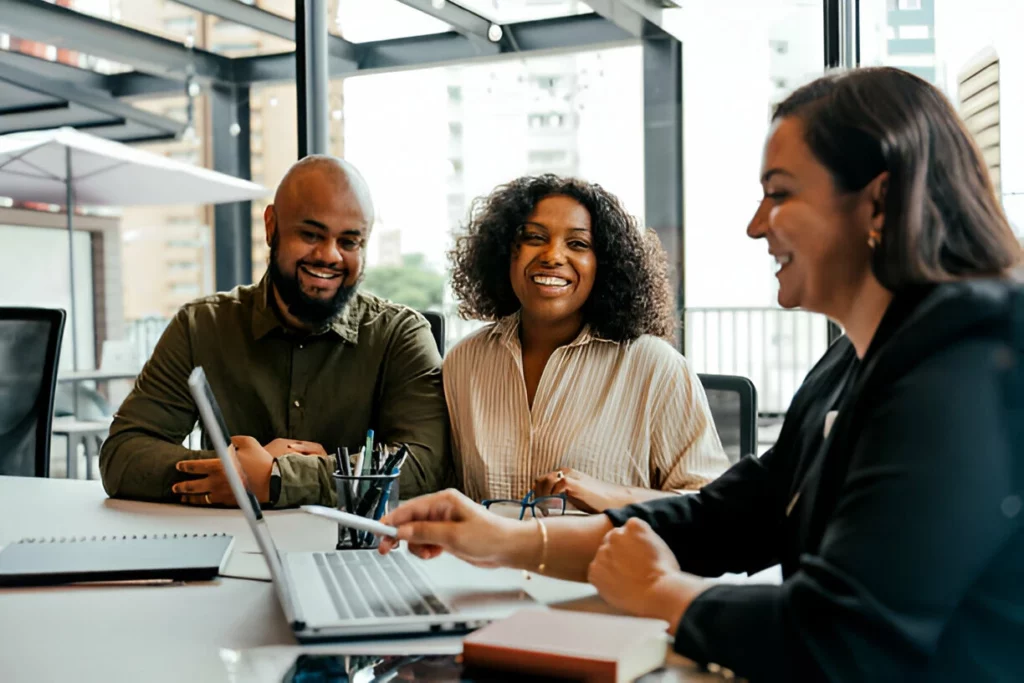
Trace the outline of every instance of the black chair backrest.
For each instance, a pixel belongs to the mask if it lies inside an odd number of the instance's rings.
[[[420,314],[426,318],[430,325],[432,333],[440,355],[443,357],[445,352],[445,323],[443,315],[439,312],[433,311],[420,311]]]
[[[730,462],[734,463],[747,454],[757,455],[757,398],[756,389],[749,379],[739,376],[704,374],[698,376],[704,388],[720,439]]]
[[[64,310],[31,308],[0,308],[0,475],[48,477],[52,417],[59,355],[66,316]]]

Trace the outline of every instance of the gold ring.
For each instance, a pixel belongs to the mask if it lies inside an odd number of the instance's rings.
[[[208,505],[212,504],[209,493],[205,493],[207,494],[204,494],[204,502]]]

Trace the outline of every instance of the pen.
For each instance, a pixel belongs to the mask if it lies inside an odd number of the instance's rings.
[[[369,459],[368,461],[364,462],[364,466],[370,467],[372,471],[373,464],[374,442],[374,430],[370,428],[367,432],[366,441],[365,452]],[[361,469],[360,470],[360,474],[366,474]]]
[[[341,469],[342,473],[346,476],[352,476],[350,455],[347,447],[342,447],[341,450],[342,457],[341,464]]]
[[[381,486],[374,481],[368,486],[367,490],[358,503],[356,509],[356,515],[363,517],[368,517],[371,513],[375,509],[382,494]],[[360,539],[364,538],[364,534],[359,534]]]
[[[404,458],[408,451],[408,448],[406,444],[402,444],[395,453],[392,454],[388,457],[383,466],[383,472],[391,472],[396,467],[401,468],[400,463],[404,462]]]
[[[373,519],[380,520],[386,511],[388,499],[395,480],[393,479],[386,483],[375,513]],[[399,473],[399,469],[395,466],[390,472],[391,476],[397,476]]]
[[[339,472],[346,476],[351,476],[351,468],[349,462],[349,456],[347,446],[336,450],[336,455],[339,461]],[[350,484],[346,479],[340,488],[345,508],[348,513],[353,513],[352,493]],[[346,531],[351,537],[353,545],[358,545],[358,541],[354,530],[348,527]]]
[[[338,448],[335,453],[336,471],[339,474],[344,474],[344,471],[342,467],[342,453],[340,448]]]
[[[352,472],[354,477],[362,477],[362,470],[364,462],[364,451],[362,448],[357,455],[355,463]],[[354,495],[358,496],[358,479],[353,479],[352,485],[353,493]]]

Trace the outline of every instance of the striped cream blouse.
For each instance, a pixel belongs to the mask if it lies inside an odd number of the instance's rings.
[[[450,415],[455,463],[463,492],[474,499],[523,497],[537,477],[562,467],[570,467],[610,483],[664,490],[697,488],[729,467],[712,420],[703,388],[681,354],[663,340],[649,335],[625,344],[602,340],[585,328],[573,342],[556,350],[543,371],[531,410],[526,396],[517,313],[473,333],[448,352],[443,365],[444,388]]]

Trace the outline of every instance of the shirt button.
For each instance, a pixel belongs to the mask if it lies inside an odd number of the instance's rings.
[[[300,406],[300,402],[299,400],[295,400],[293,404],[296,408],[299,408]]]

